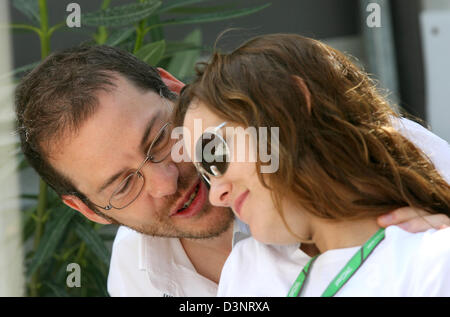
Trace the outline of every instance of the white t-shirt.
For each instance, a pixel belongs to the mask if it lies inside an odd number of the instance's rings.
[[[386,228],[385,238],[374,250],[364,263],[338,292],[335,296],[382,296],[396,297],[417,296],[450,296],[450,228],[439,230],[431,229],[423,233],[409,233],[396,226]],[[252,238],[248,238],[238,243],[225,263],[219,284],[218,296],[267,297],[285,297],[301,270],[310,258],[299,249],[299,245],[281,246],[265,245]],[[329,284],[360,247],[330,250],[319,256],[313,264],[303,289],[301,296],[320,296]]]

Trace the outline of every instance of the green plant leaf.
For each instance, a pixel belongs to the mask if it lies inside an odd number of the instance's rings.
[[[97,292],[100,292],[99,296],[109,297],[109,294],[107,290],[107,281],[108,273],[107,267],[101,266],[94,262],[92,257],[88,257],[86,258],[87,262],[87,267],[88,273],[93,281],[97,289]]]
[[[22,194],[18,196],[20,197],[18,198],[25,199],[29,199],[36,200],[38,199],[38,195],[34,194]]]
[[[150,37],[151,35],[152,42],[160,41],[164,39],[164,31],[162,27],[158,27],[156,28],[152,28],[150,32]],[[149,24],[147,25],[159,24],[160,22],[160,18],[158,14],[153,14],[155,15],[150,16],[147,22]]]
[[[213,22],[234,18],[240,17],[252,14],[262,10],[266,8],[272,4],[269,3],[267,4],[255,7],[239,9],[207,14],[203,14],[195,16],[189,17],[179,18],[175,18],[163,21],[162,21],[160,25],[154,25],[149,27],[149,29],[162,25],[170,25],[191,24]]]
[[[166,43],[166,48],[164,56],[165,58],[168,57],[172,56],[175,54],[180,53],[185,51],[196,50],[207,50],[207,46],[198,45],[193,43],[183,42],[170,42]]]
[[[20,11],[25,15],[32,21],[38,23],[36,24],[40,24],[40,18],[38,2],[37,0],[13,0],[12,3],[14,7]]]
[[[116,46],[120,44],[129,38],[135,32],[135,28],[131,27],[130,28],[120,29],[119,29],[115,31],[110,35],[105,43],[105,45],[114,46]]]
[[[107,265],[109,265],[111,255],[109,250],[107,249],[99,235],[92,227],[90,224],[78,217],[74,219],[74,223],[75,227],[74,228],[75,232],[80,239],[85,242],[87,247],[104,263]]]
[[[19,28],[10,26],[10,28],[13,33],[13,34],[17,34],[32,33],[37,33],[32,29]],[[0,29],[2,28],[1,26]]]
[[[51,290],[53,294],[52,295],[56,297],[70,297],[70,296],[66,290],[66,289],[59,286],[54,283],[46,281],[44,284],[46,286]]]
[[[133,53],[136,39],[136,35],[134,32],[131,37],[127,39],[123,42],[118,45],[118,47],[131,53]]]
[[[60,206],[63,206],[63,203],[60,196],[49,186],[47,190],[48,192],[48,206],[51,206],[52,208]]]
[[[58,263],[59,268],[56,268],[56,274],[54,269],[52,272],[53,273],[52,275],[54,282],[55,282],[61,285],[66,285],[66,279],[68,275],[67,266],[69,263],[73,263],[70,261],[65,261]],[[82,273],[81,278],[82,284],[83,282],[83,272],[80,273]]]
[[[166,12],[175,8],[179,7],[193,4],[201,2],[210,1],[208,0],[167,0],[169,1],[165,1],[163,5],[157,10],[157,13],[161,13]]]
[[[160,61],[164,54],[166,46],[165,40],[160,40],[162,41],[159,41],[147,44],[142,47],[136,52],[135,56],[150,65],[155,66],[156,66],[159,61]]]
[[[176,77],[182,79],[192,75],[194,71],[195,64],[200,56],[200,50],[192,50],[176,53],[173,57],[168,67],[167,71],[174,75]],[[200,29],[197,29],[192,32],[186,36],[184,42],[193,45],[200,46],[202,42],[202,33]]]
[[[149,0],[142,3],[136,3],[120,6],[112,7],[105,10],[102,10],[82,15],[82,24],[86,26],[100,26],[115,27],[129,25],[135,23],[148,17],[154,13],[157,8],[161,5],[161,1],[153,0]]]
[[[34,205],[22,211],[22,226],[23,228],[22,233],[23,241],[27,241],[30,236],[31,238],[31,236],[35,229],[35,222],[32,216],[35,212],[37,208],[37,205]]]
[[[169,13],[178,14],[201,14],[212,13],[221,12],[227,10],[229,10],[236,7],[236,4],[228,4],[226,5],[216,6],[204,7],[186,6],[174,8],[168,11]]]
[[[61,259],[63,262],[67,262],[68,258],[72,255],[78,250],[79,250],[81,242],[77,242],[76,245],[70,246],[66,244],[61,255]]]
[[[55,216],[49,221],[45,228],[45,231],[41,239],[38,247],[36,251],[31,260],[31,262],[28,268],[27,276],[29,277],[43,264],[52,256],[57,246],[61,239],[68,224],[72,218],[76,213],[68,207],[63,205],[54,212]]]
[[[99,233],[99,234],[103,241],[114,241],[114,240],[116,236],[116,234],[114,233]]]

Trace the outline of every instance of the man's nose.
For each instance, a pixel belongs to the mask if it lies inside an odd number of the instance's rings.
[[[223,179],[212,177],[210,177],[211,186],[209,192],[209,198],[211,203],[216,206],[226,207],[230,207],[232,202],[231,200],[232,192],[232,183]]]
[[[179,171],[174,162],[170,160],[166,160],[157,164],[149,162],[142,168],[142,172],[145,178],[145,185],[144,189],[146,193],[150,195],[154,198],[163,198],[161,197],[172,195],[176,193],[179,174]]]

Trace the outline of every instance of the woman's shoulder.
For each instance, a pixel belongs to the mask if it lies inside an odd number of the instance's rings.
[[[444,243],[445,241],[450,242],[450,232],[449,228],[438,230],[433,228],[423,232],[413,233],[406,231],[399,226],[390,226],[386,228],[386,239],[392,242],[396,243],[423,247],[428,248],[432,245],[436,245],[435,246],[434,250],[437,251],[437,249],[450,249],[450,243]]]
[[[419,233],[409,233],[397,226],[391,226],[386,229],[386,239],[388,243],[387,250],[392,256],[391,261],[396,261],[395,265],[408,277],[409,291],[410,296],[450,296],[450,228],[438,230],[432,229]]]
[[[245,266],[251,266],[252,262],[261,260],[261,256],[264,256],[270,253],[271,246],[258,241],[251,236],[241,240],[237,243],[233,247],[232,251],[228,257],[225,266],[228,267],[237,266],[242,268],[241,263],[245,263]]]
[[[422,259],[425,257],[429,259],[432,258],[439,257],[444,254],[448,254],[450,251],[450,228],[443,229],[439,230],[435,229],[430,229],[426,231],[417,233],[411,233],[398,226],[391,226],[386,229],[386,239],[390,249],[402,253],[407,257]]]
[[[433,163],[438,171],[448,183],[450,180],[450,162],[448,158],[450,155],[450,146],[448,142],[435,134],[431,131],[417,123],[406,118],[393,118],[392,123],[394,128],[424,152]]]
[[[258,260],[262,258],[267,257],[280,258],[278,257],[289,258],[293,256],[293,255],[298,256],[298,253],[303,253],[299,249],[300,244],[283,245],[278,245],[266,244],[259,241],[250,236],[240,241],[234,246],[232,251],[229,257],[244,259],[249,258],[252,260]],[[305,254],[302,255],[306,256]]]
[[[251,237],[238,242],[233,248],[231,253],[225,263],[221,275],[218,291],[218,296],[253,296],[257,295],[272,296],[278,296],[289,290],[284,290],[285,281],[283,279],[294,280],[295,276],[291,277],[288,273],[294,270],[295,274],[298,274],[297,269],[306,264],[309,258],[304,253],[299,250],[299,245],[278,246],[265,244],[258,241]],[[272,285],[268,290],[267,285]]]
[[[255,276],[251,274],[254,273],[254,266],[258,257],[255,255],[255,251],[265,246],[251,237],[249,237],[239,241],[235,244],[222,269],[219,283],[217,296],[219,297],[226,296],[224,297],[237,296],[245,296],[246,292],[245,288],[248,284],[242,283],[243,280],[255,278]]]

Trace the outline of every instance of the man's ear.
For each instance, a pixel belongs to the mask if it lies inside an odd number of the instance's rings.
[[[61,197],[64,204],[73,209],[78,211],[84,215],[85,217],[94,222],[102,224],[111,224],[111,222],[97,214],[93,211],[79,198],[73,195],[64,195]]]
[[[171,74],[162,68],[157,68],[161,77],[163,81],[168,87],[172,92],[179,94],[181,90],[181,89],[186,85],[177,79]]]
[[[300,89],[305,97],[305,98],[307,105],[309,114],[311,114],[311,94],[305,82],[301,77],[294,75],[290,76],[293,78],[297,85]]]

